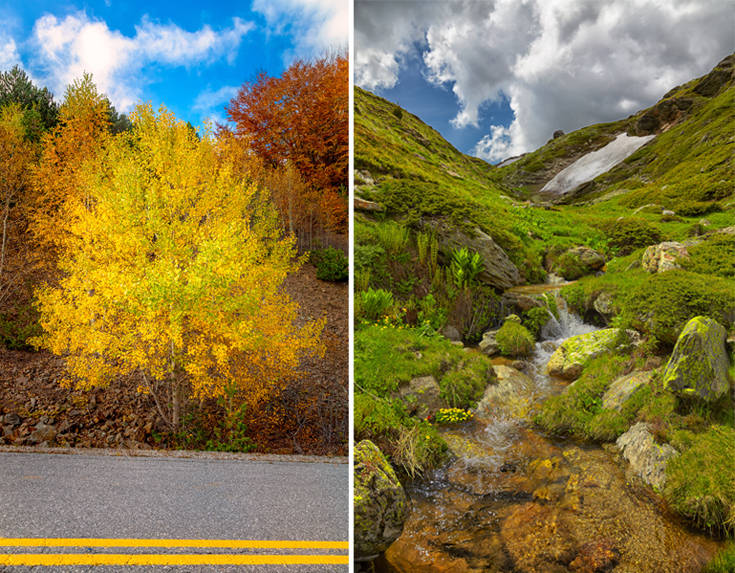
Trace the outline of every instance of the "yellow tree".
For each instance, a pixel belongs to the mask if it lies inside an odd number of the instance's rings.
[[[182,405],[186,397],[217,397],[236,389],[253,406],[296,375],[302,356],[324,352],[319,339],[324,320],[299,321],[297,306],[282,289],[283,279],[301,263],[294,256],[293,239],[283,236],[273,204],[207,132],[200,141],[188,127],[162,108],[157,115],[149,106],[140,106],[133,115],[133,131],[112,138],[101,152],[79,173],[87,202],[77,203],[67,244],[58,260],[63,276],[57,286],[49,285],[37,293],[44,333],[35,343],[65,357],[70,377],[81,389],[106,384],[122,375],[138,373],[142,378],[141,390],[153,394],[159,413],[174,431],[179,427]]]
[[[86,74],[80,79],[76,80],[66,89],[64,101],[59,110],[59,122],[54,130],[44,135],[42,139],[42,150],[39,164],[33,173],[33,195],[31,200],[29,229],[37,250],[37,257],[42,267],[53,272],[58,253],[67,236],[70,217],[78,202],[84,200],[83,190],[78,180],[79,172],[84,161],[91,156],[103,145],[110,133],[110,102],[98,92],[91,75]]]
[[[23,123],[23,110],[19,104],[11,103],[0,107],[0,197],[2,213],[0,248],[0,303],[10,294],[21,280],[26,261],[16,252],[11,258],[8,251],[17,251],[23,243],[21,239],[25,226],[24,213],[25,202],[29,184],[29,171],[37,157],[36,146],[27,138]]]

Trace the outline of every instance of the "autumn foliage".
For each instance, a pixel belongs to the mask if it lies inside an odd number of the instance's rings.
[[[271,77],[261,73],[254,82],[244,84],[227,109],[229,118],[235,125],[235,132],[271,170],[284,172],[271,176],[269,183],[276,196],[292,196],[280,204],[289,206],[287,211],[280,209],[296,234],[313,234],[317,227],[332,231],[345,231],[347,222],[346,192],[348,183],[348,62],[345,56],[324,57],[313,62],[296,61],[279,77]]]
[[[297,307],[279,288],[288,273],[296,269],[292,239],[283,236],[270,200],[252,181],[243,177],[210,137],[197,138],[186,126],[164,110],[157,114],[143,105],[133,115],[133,131],[113,139],[77,175],[84,202],[77,202],[69,215],[73,222],[58,264],[64,276],[58,285],[39,290],[38,299],[45,333],[36,343],[66,358],[71,379],[80,387],[102,385],[122,376],[138,373],[144,377],[141,391],[153,394],[161,414],[174,430],[178,428],[184,397],[224,397],[226,389],[240,390],[242,400],[254,406],[276,388],[293,379],[302,356],[320,352],[319,335],[324,322],[317,320],[296,326]]]

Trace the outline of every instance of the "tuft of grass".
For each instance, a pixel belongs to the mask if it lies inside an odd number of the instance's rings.
[[[715,424],[707,431],[690,437],[691,446],[668,463],[666,471],[665,497],[678,512],[692,521],[698,526],[712,533],[732,535],[735,531],[735,441],[735,428]]]
[[[735,542],[730,542],[721,552],[717,554],[713,560],[705,567],[703,573],[731,573],[735,572]]]
[[[503,355],[515,357],[522,356],[527,356],[533,350],[534,344],[534,338],[527,328],[520,324],[511,320],[507,320],[498,331],[496,335],[496,341]]]

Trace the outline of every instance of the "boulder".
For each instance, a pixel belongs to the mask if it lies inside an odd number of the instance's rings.
[[[610,352],[638,342],[640,337],[634,330],[626,330],[623,336],[618,328],[608,328],[570,337],[559,346],[552,355],[547,365],[548,374],[570,380],[576,380],[581,374],[585,366],[589,361],[603,353]]]
[[[402,386],[399,390],[400,396],[407,405],[410,414],[424,418],[429,414],[447,405],[440,396],[441,390],[436,380],[433,376],[424,376],[412,379],[407,386]]]
[[[635,372],[619,378],[612,383],[604,395],[602,401],[603,408],[608,409],[621,410],[623,405],[634,392],[639,387],[649,382],[653,373],[651,370],[644,372]]]
[[[507,311],[523,313],[535,307],[543,306],[543,302],[539,298],[522,293],[511,291],[507,291],[502,294],[501,301],[503,306]]]
[[[387,549],[401,534],[405,520],[408,516],[408,499],[393,469],[377,446],[368,440],[363,440],[354,447],[354,527],[355,559],[359,561],[372,560]]]
[[[483,396],[477,407],[476,411],[479,418],[489,418],[494,416],[499,410],[516,418],[525,418],[530,413],[531,405],[527,396],[534,391],[534,382],[529,376],[514,368],[502,365],[493,366],[498,382],[487,387]]]
[[[695,396],[707,401],[716,401],[729,391],[729,382],[728,377],[729,359],[726,348],[726,331],[718,322],[706,317],[698,316],[689,321],[680,334],[670,358],[663,372],[664,385],[671,388],[681,396]]]
[[[446,325],[441,329],[441,334],[447,338],[452,341],[461,341],[461,335],[457,328],[451,325]]]
[[[489,235],[476,228],[472,234],[460,230],[438,221],[426,222],[426,226],[436,232],[441,250],[446,256],[454,249],[465,247],[480,254],[483,265],[483,270],[479,276],[479,280],[502,291],[522,283],[523,279],[518,269],[505,252]]]
[[[603,268],[605,264],[605,260],[603,255],[593,249],[583,246],[577,246],[567,250],[555,261],[552,270],[567,280],[575,280],[583,276],[599,270]]]
[[[608,322],[615,314],[615,310],[613,306],[613,301],[612,296],[608,293],[602,290],[594,300],[593,305],[594,310]]]
[[[646,422],[640,422],[634,425],[617,439],[616,445],[621,449],[623,457],[629,462],[631,470],[646,483],[660,491],[665,482],[665,471],[668,461],[678,453],[670,444],[657,444]]]
[[[496,340],[498,329],[493,329],[495,330],[490,330],[484,333],[483,337],[478,346],[480,350],[484,353],[489,356],[493,356],[499,354],[500,351],[499,346]]]
[[[689,257],[686,246],[678,242],[669,241],[647,247],[642,257],[642,265],[644,269],[651,273],[656,273],[681,268],[677,259]]]

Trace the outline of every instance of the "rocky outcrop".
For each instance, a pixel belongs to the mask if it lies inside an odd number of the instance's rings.
[[[400,535],[403,529],[403,525],[408,515],[408,503],[406,495],[394,471],[378,447],[368,440],[363,440],[354,447],[354,527],[355,557],[357,561],[361,561],[373,559],[386,550]]]
[[[440,396],[441,389],[434,376],[424,376],[412,379],[407,386],[401,387],[399,391],[400,396],[406,405],[409,414],[418,416],[424,418],[429,414],[436,411],[441,408],[446,406],[445,402]]]
[[[500,348],[497,342],[496,337],[497,333],[499,329],[495,329],[487,331],[483,335],[483,337],[478,346],[480,350],[488,356],[492,356],[496,355],[500,353]]]
[[[670,241],[647,247],[642,257],[642,265],[644,269],[651,273],[663,272],[681,268],[678,262],[680,259],[689,257],[686,246],[681,243]]]
[[[621,410],[623,405],[628,399],[634,393],[636,389],[650,381],[652,374],[651,370],[646,372],[635,372],[619,378],[612,382],[602,399],[602,404],[603,408],[608,409]]]
[[[682,396],[695,396],[707,401],[716,401],[729,391],[728,371],[729,361],[726,349],[726,331],[720,324],[710,318],[699,316],[690,320],[680,334],[663,374],[664,384]]]
[[[646,423],[640,421],[618,438],[616,445],[621,449],[623,457],[629,462],[632,471],[646,483],[659,490],[663,487],[665,480],[665,471],[667,462],[677,454],[676,450],[668,444],[657,444]]]
[[[465,247],[480,254],[483,270],[479,276],[479,280],[489,285],[502,290],[521,284],[523,280],[518,269],[505,252],[490,236],[479,229],[475,229],[472,235],[437,221],[429,221],[425,225],[434,230],[437,235],[441,251],[447,256],[455,249]]]
[[[585,366],[589,361],[603,353],[617,350],[638,342],[639,336],[635,331],[627,330],[623,333],[618,328],[609,328],[571,337],[564,341],[557,349],[551,357],[547,365],[548,374],[570,380],[575,380],[580,376]]]

